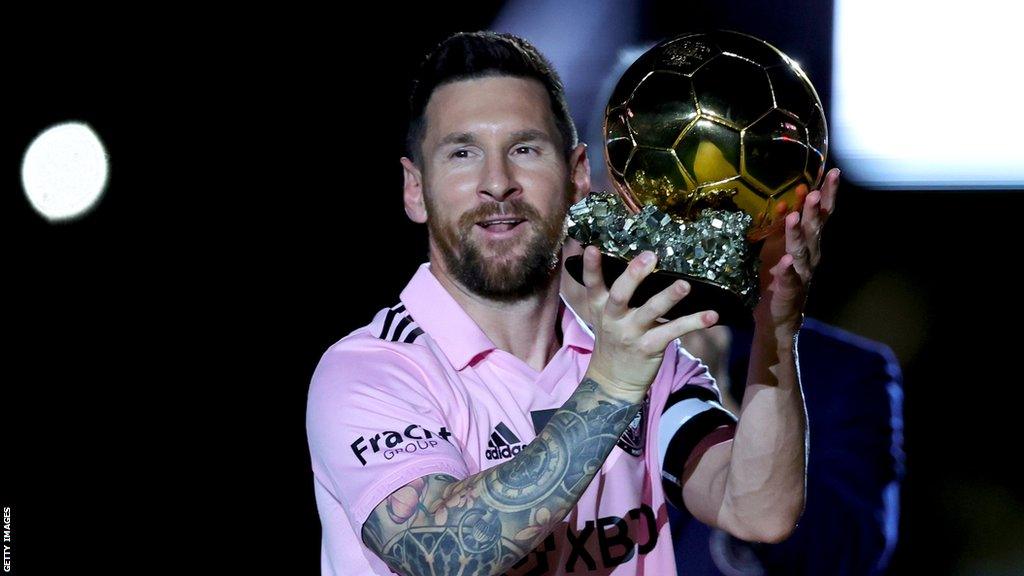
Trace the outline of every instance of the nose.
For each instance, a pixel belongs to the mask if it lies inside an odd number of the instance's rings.
[[[492,155],[487,159],[480,189],[480,194],[488,196],[499,202],[503,202],[522,190],[518,183],[513,168],[505,157],[501,155]]]

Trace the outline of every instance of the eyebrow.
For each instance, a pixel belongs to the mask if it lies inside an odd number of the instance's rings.
[[[534,141],[550,141],[551,139],[546,133],[540,130],[532,129],[526,129],[528,130],[523,130],[513,133],[512,138],[515,141],[521,141],[525,142]]]
[[[551,138],[544,131],[535,129],[527,129],[513,132],[511,140],[518,142],[547,141],[550,142]],[[470,144],[477,143],[477,139],[472,133],[466,132],[458,132],[448,134],[441,139],[439,146]]]
[[[458,133],[451,133],[442,138],[439,144],[441,146],[445,146],[455,144],[471,144],[476,142],[476,138],[471,133],[465,132]]]

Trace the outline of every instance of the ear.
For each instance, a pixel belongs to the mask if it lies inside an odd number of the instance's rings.
[[[427,222],[427,212],[425,200],[423,195],[422,174],[419,168],[407,157],[402,157],[401,162],[403,169],[404,182],[403,191],[403,195],[405,211],[408,217],[414,222],[421,224]]]
[[[573,186],[573,203],[579,202],[591,192],[590,166],[585,143],[581,142],[573,149],[570,155],[569,162],[570,174]]]

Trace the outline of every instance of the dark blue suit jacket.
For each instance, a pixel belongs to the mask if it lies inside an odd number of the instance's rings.
[[[743,543],[710,528],[670,506],[670,516],[679,574],[690,576],[753,574],[848,576],[883,573],[896,541],[898,517],[898,486],[903,473],[902,430],[902,386],[900,369],[889,347],[809,319],[804,324],[799,340],[799,361],[807,408],[810,440],[806,510],[791,538],[777,545]],[[729,369],[731,382],[744,385],[752,334],[734,329]]]

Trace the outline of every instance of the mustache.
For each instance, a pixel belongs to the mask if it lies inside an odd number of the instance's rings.
[[[536,222],[540,220],[539,211],[523,199],[515,198],[504,202],[491,202],[479,206],[462,215],[459,220],[460,227],[465,228],[470,227],[481,221],[494,216],[505,216],[521,218]]]

